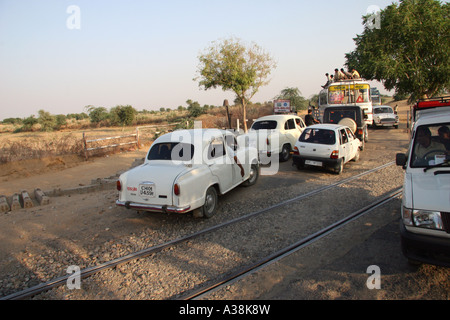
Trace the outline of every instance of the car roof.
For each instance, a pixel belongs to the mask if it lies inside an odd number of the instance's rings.
[[[348,128],[347,126],[338,124],[330,124],[327,123],[323,124],[318,124],[312,125],[307,127],[307,129],[309,128],[316,129],[320,129],[335,130],[341,128]]]
[[[450,122],[450,108],[442,107],[442,109],[431,109],[427,111],[421,111],[418,118],[416,122],[416,125],[428,124],[436,124],[441,123]]]
[[[292,118],[299,118],[299,116],[291,114],[277,114],[275,115],[269,115],[261,117],[255,120],[255,122],[259,121],[272,120],[278,121],[285,120]]]
[[[392,107],[388,105],[375,105],[377,106],[373,106],[373,108],[381,108],[388,107],[392,109]]]
[[[232,132],[225,130],[213,128],[203,128],[201,129],[187,129],[177,130],[163,135],[158,138],[154,141],[159,143],[170,142],[193,142],[200,137],[202,142],[210,142],[212,137],[217,138],[226,135],[234,135]],[[184,139],[180,139],[181,136]]]

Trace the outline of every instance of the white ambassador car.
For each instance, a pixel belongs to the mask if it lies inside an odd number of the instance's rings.
[[[318,124],[307,127],[304,131],[295,145],[293,155],[293,165],[296,165],[299,170],[306,165],[320,167],[324,167],[334,169],[336,173],[340,174],[343,170],[344,164],[351,160],[358,161],[360,154],[360,148],[361,142],[347,126],[336,124]]]
[[[399,118],[397,114],[395,114],[391,106],[381,105],[379,106],[374,106],[373,109],[373,125],[374,127],[389,126],[393,126],[394,128],[398,128],[399,124]]]
[[[272,154],[279,154],[279,160],[283,162],[288,160],[296,142],[306,126],[302,118],[296,115],[284,114],[275,114],[261,117],[255,120],[250,129],[250,135],[256,134],[257,147],[263,159],[267,156],[270,158]]]
[[[140,211],[175,213],[186,213],[194,210],[195,216],[211,217],[215,214],[218,206],[218,195],[222,195],[241,184],[246,186],[253,185],[257,181],[259,174],[258,154],[256,148],[247,147],[238,144],[242,137],[236,137],[232,132],[216,129],[194,129],[175,131],[164,135],[155,140],[148,152],[144,164],[121,174],[117,182],[117,187],[119,195],[116,205]]]

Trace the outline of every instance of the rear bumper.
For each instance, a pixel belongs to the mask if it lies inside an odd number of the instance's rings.
[[[115,205],[124,207],[128,209],[132,209],[152,212],[173,213],[186,213],[190,211],[191,210],[191,206],[179,207],[163,205],[151,205],[126,201],[121,201],[117,200]]]
[[[293,164],[295,165],[299,165],[304,166],[306,160],[309,160],[322,162],[322,167],[334,168],[338,168],[339,167],[342,160],[342,158],[338,159],[328,159],[312,157],[304,156],[293,155],[292,160],[293,158]]]

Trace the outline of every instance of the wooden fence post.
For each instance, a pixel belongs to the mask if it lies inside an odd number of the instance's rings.
[[[85,132],[83,132],[83,138],[84,150],[85,156],[85,160],[86,162],[88,158],[87,153],[87,145],[86,141]]]

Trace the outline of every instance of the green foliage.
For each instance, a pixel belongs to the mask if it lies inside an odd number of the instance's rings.
[[[117,125],[125,126],[126,125],[131,125],[133,122],[137,113],[137,112],[132,106],[128,105],[124,106],[119,105],[110,109],[110,119],[112,124]]]
[[[90,106],[86,108],[89,113],[89,117],[91,122],[94,123],[100,123],[102,121],[109,119],[110,114],[108,113],[107,109],[103,107],[98,107]]]
[[[12,125],[22,124],[23,120],[20,118],[7,118],[2,121],[3,124],[14,124]]]
[[[243,116],[246,119],[246,107],[247,103],[258,91],[261,86],[268,84],[267,78],[276,65],[272,58],[254,43],[247,47],[241,43],[239,39],[230,38],[219,42],[212,42],[212,44],[204,53],[199,56],[198,77],[193,80],[199,80],[199,86],[207,90],[213,88],[221,87],[223,91],[233,91],[242,102]],[[244,124],[245,131],[247,131],[246,120]]]
[[[346,54],[346,65],[349,69],[356,68],[360,73],[365,79],[381,81],[388,90],[395,89],[397,96],[410,96],[410,101],[425,97],[430,97],[441,91],[450,89],[450,23],[449,18],[450,4],[434,0],[402,0],[399,4],[394,3],[379,12],[380,28],[369,27],[370,16],[363,17],[364,31],[354,39],[356,46],[355,50]]]
[[[195,118],[199,116],[204,113],[205,113],[204,110],[197,101],[194,102],[190,99],[185,102],[189,105],[188,106],[187,108],[189,117]]]
[[[301,94],[300,90],[297,88],[290,87],[292,88],[287,88],[283,89],[279,95],[273,99],[277,99],[290,100],[291,105],[291,109],[296,110],[304,110],[308,108],[308,100],[305,99]]]
[[[38,118],[38,122],[41,126],[41,130],[44,131],[53,131],[56,125],[56,117],[52,115],[48,112],[43,110],[39,110],[38,113],[39,117]]]

